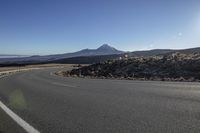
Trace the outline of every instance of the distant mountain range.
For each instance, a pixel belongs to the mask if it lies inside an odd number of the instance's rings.
[[[103,44],[103,45],[96,49],[85,49],[72,53],[59,54],[53,55],[40,56],[38,55],[22,58],[9,58],[9,56],[4,56],[8,58],[2,58],[0,59],[0,63],[12,63],[29,62],[42,62],[58,60],[62,59],[75,57],[88,56],[94,56],[103,55],[107,55],[122,54],[126,52],[118,50],[113,47],[112,47],[107,44]]]
[[[27,57],[29,56],[21,55],[12,55],[4,54],[0,54],[0,58],[16,58]]]
[[[25,57],[9,58],[0,58],[0,66],[9,65],[29,64],[48,63],[86,63],[84,64],[92,63],[101,62],[106,60],[113,59],[126,56],[125,55],[125,54],[129,56],[138,56],[136,57],[143,56],[148,56],[165,55],[170,54],[175,52],[188,53],[200,53],[200,47],[196,48],[186,49],[181,50],[163,49],[158,49],[142,51],[127,52],[118,50],[113,47],[112,47],[107,44],[103,44],[103,45],[96,49],[84,49],[73,53],[69,53],[52,55],[40,56],[36,55],[36,56]]]
[[[193,48],[180,50],[164,49],[156,49],[143,51],[125,52],[121,54],[102,55],[90,56],[82,56],[76,57],[66,58],[55,60],[48,62],[49,63],[62,63],[71,64],[69,63],[76,64],[91,64],[101,62],[108,60],[119,59],[121,57],[125,57],[125,55],[128,55],[130,57],[141,57],[158,56],[166,56],[175,53],[179,52],[180,53],[187,54],[191,54],[200,53],[200,49],[199,47],[197,48]]]

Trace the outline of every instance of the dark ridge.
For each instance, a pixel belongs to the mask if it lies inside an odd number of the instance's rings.
[[[52,61],[46,62],[49,63],[53,63],[68,64],[91,64],[103,62],[107,60],[111,60],[116,59],[120,57],[120,55],[105,55],[101,56],[86,56],[76,57],[63,59]]]

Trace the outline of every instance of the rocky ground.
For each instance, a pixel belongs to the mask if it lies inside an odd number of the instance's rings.
[[[148,80],[174,81],[200,81],[200,53],[186,54],[177,53],[173,53],[169,55],[160,56],[144,57],[138,57],[124,58],[115,60],[111,60],[104,62],[82,67],[77,69],[73,69],[72,71],[60,72],[56,74],[64,76],[85,77],[106,78],[128,79],[133,80],[133,79]]]

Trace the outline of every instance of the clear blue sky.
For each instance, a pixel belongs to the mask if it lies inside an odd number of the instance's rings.
[[[76,51],[85,48],[98,48],[102,43],[107,43],[119,49],[129,51],[160,48],[183,48],[196,47],[200,46],[200,0],[0,0],[0,54],[21,54],[26,55],[39,54],[43,55],[48,54],[63,53]]]

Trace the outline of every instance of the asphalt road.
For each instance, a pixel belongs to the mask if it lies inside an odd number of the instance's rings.
[[[52,75],[51,72],[58,71],[58,69],[47,69],[43,70],[34,70],[27,72],[22,72],[0,79],[0,100],[27,122],[41,132],[48,133],[200,133],[200,83],[160,82],[153,82],[114,80],[93,79],[71,78],[65,78]],[[1,133],[2,122],[5,126],[12,123],[4,121],[7,117],[0,116],[0,131]],[[21,129],[15,130],[21,133]],[[13,129],[17,128],[15,125]]]

